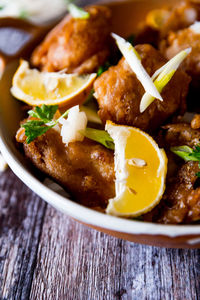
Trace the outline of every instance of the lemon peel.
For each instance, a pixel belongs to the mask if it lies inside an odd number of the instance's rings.
[[[86,75],[69,74],[65,74],[50,72],[41,72],[36,69],[30,69],[28,61],[21,60],[18,68],[13,78],[11,90],[12,95],[16,98],[32,106],[41,106],[42,104],[49,105],[58,105],[61,107],[69,108],[76,105],[81,104],[87,97],[92,87],[96,74],[94,73]]]

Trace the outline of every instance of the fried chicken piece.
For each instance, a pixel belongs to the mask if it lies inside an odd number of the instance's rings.
[[[170,151],[170,148],[174,146],[180,146],[185,145],[193,147],[200,143],[200,130],[192,129],[189,124],[169,124],[171,125],[164,126],[159,135],[158,140],[159,146],[165,148],[168,158],[168,172],[167,177],[166,190],[160,203],[160,204],[149,213],[144,216],[144,220],[168,224],[189,223],[200,220],[200,188],[198,185],[198,178],[195,174],[200,171],[199,162],[188,162],[186,163],[181,159]]]
[[[200,129],[200,114],[196,114],[191,122],[191,128],[196,129]]]
[[[22,143],[26,157],[30,159],[35,166],[43,172],[50,176],[64,187],[66,188],[77,201],[87,206],[105,208],[108,200],[109,199],[115,196],[114,177],[115,179],[113,152],[100,145],[85,138],[83,142],[72,142],[66,147],[63,143],[60,134],[52,128],[43,135],[39,137],[29,144],[27,144],[24,129],[21,128],[17,133],[16,138],[17,142]]]
[[[155,46],[157,46],[160,40],[164,38],[168,35],[170,31],[176,31],[187,27],[194,23],[198,18],[198,10],[195,4],[190,1],[181,1],[176,5],[168,7],[163,7],[160,12],[158,16],[158,10],[156,9],[149,12],[144,23],[143,22],[140,26],[139,32],[136,38],[136,43],[143,43],[148,42]]]
[[[170,32],[170,33],[167,38],[160,43],[160,50],[167,59],[170,59],[182,50],[186,49],[191,47],[192,49],[191,53],[189,54],[182,64],[182,69],[186,71],[192,78],[192,84],[196,86],[198,86],[200,82],[200,45],[199,41],[200,37],[200,33],[196,33],[190,28],[185,28],[187,29],[180,30],[176,32]]]
[[[170,124],[162,127],[162,129],[159,134],[159,144],[160,146],[166,148],[164,149],[169,149],[170,147],[186,145],[190,147],[194,147],[200,143],[200,131],[192,128],[190,124],[184,123],[179,123],[177,124]],[[193,122],[194,118],[192,121]]]
[[[200,187],[195,188],[195,184],[197,179],[196,173],[200,171],[198,162],[187,162],[180,168],[175,177],[172,178],[171,181],[168,181],[167,186],[165,193],[161,202],[153,211],[143,217],[148,221],[154,221],[159,223],[172,224],[184,223],[193,222],[200,220]]]
[[[111,120],[118,124],[135,126],[147,131],[151,131],[156,129],[167,120],[170,116],[177,112],[182,113],[186,110],[186,105],[185,101],[187,96],[190,79],[183,71],[178,70],[162,92],[163,102],[156,100],[142,113],[140,113],[139,108],[140,102],[145,92],[143,87],[138,79],[123,57],[116,66],[111,67],[98,78],[97,79],[94,84],[95,94],[100,108],[99,115],[103,122],[107,120]],[[137,45],[136,48],[141,57],[143,65],[151,77],[158,68],[159,68],[166,63],[166,61],[161,54],[150,45]]]
[[[109,55],[110,30],[111,20],[111,12],[109,8],[102,6],[91,6],[85,9],[87,10],[91,16],[87,19],[74,19],[71,15],[67,15],[46,37],[42,43],[33,52],[31,60],[34,66],[46,71],[59,71],[65,69],[67,73],[76,73],[80,74],[87,73],[91,73],[97,70],[97,68],[105,62]]]

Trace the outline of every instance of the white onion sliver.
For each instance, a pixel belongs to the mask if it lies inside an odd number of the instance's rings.
[[[133,46],[128,42],[119,36],[113,33],[111,34],[114,39],[115,39],[118,46],[121,52],[125,58],[127,62],[143,86],[146,92],[147,92],[151,95],[160,100],[162,100],[162,98],[160,94],[154,84],[151,78],[142,65],[141,60],[138,58],[139,56]]]

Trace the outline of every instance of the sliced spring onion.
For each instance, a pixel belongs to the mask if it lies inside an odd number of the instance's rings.
[[[170,149],[173,153],[177,155],[186,161],[199,161],[200,157],[199,153],[194,151],[191,147],[185,145],[183,146],[171,147]]]
[[[107,148],[113,150],[114,150],[114,144],[113,140],[109,134],[104,130],[99,130],[91,128],[87,128],[84,130],[80,130],[79,132],[83,135],[89,139],[93,140],[103,145]]]
[[[155,72],[152,78],[156,87],[160,93],[161,93],[164,88],[168,83],[171,79],[178,68],[183,61],[188,55],[191,51],[191,48],[187,48],[179,53],[175,56],[163,66]],[[140,111],[141,113],[145,111],[148,106],[155,100],[155,97],[146,92],[142,98],[140,104]]]
[[[102,124],[101,120],[98,115],[96,110],[93,109],[89,107],[85,106],[81,105],[83,106],[80,106],[80,111],[86,112],[85,113],[89,122],[92,122],[98,124]]]
[[[79,19],[87,19],[91,16],[90,15],[88,12],[81,8],[71,3],[67,5],[67,7],[70,13],[74,18]]]
[[[121,37],[113,33],[112,32],[112,36],[116,41],[118,47],[125,58],[127,62],[143,86],[146,92],[147,92],[154,97],[160,100],[162,100],[162,98],[156,87],[153,82],[149,75],[144,68],[141,62],[141,59],[139,55],[135,49],[131,44]]]

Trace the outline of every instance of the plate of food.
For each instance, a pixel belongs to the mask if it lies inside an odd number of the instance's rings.
[[[6,160],[14,172],[24,183],[52,206],[80,222],[98,230],[132,241],[152,245],[179,248],[194,248],[200,246],[200,113],[200,108],[197,97],[200,87],[200,71],[199,67],[200,49],[199,45],[200,33],[200,5],[195,1],[170,1],[152,1],[143,0],[126,2],[108,3],[80,8],[72,4],[68,5],[69,14],[44,36],[44,28],[29,42],[25,43],[28,50],[19,53],[7,61],[2,51],[1,57],[3,69],[0,85],[0,148]]]

